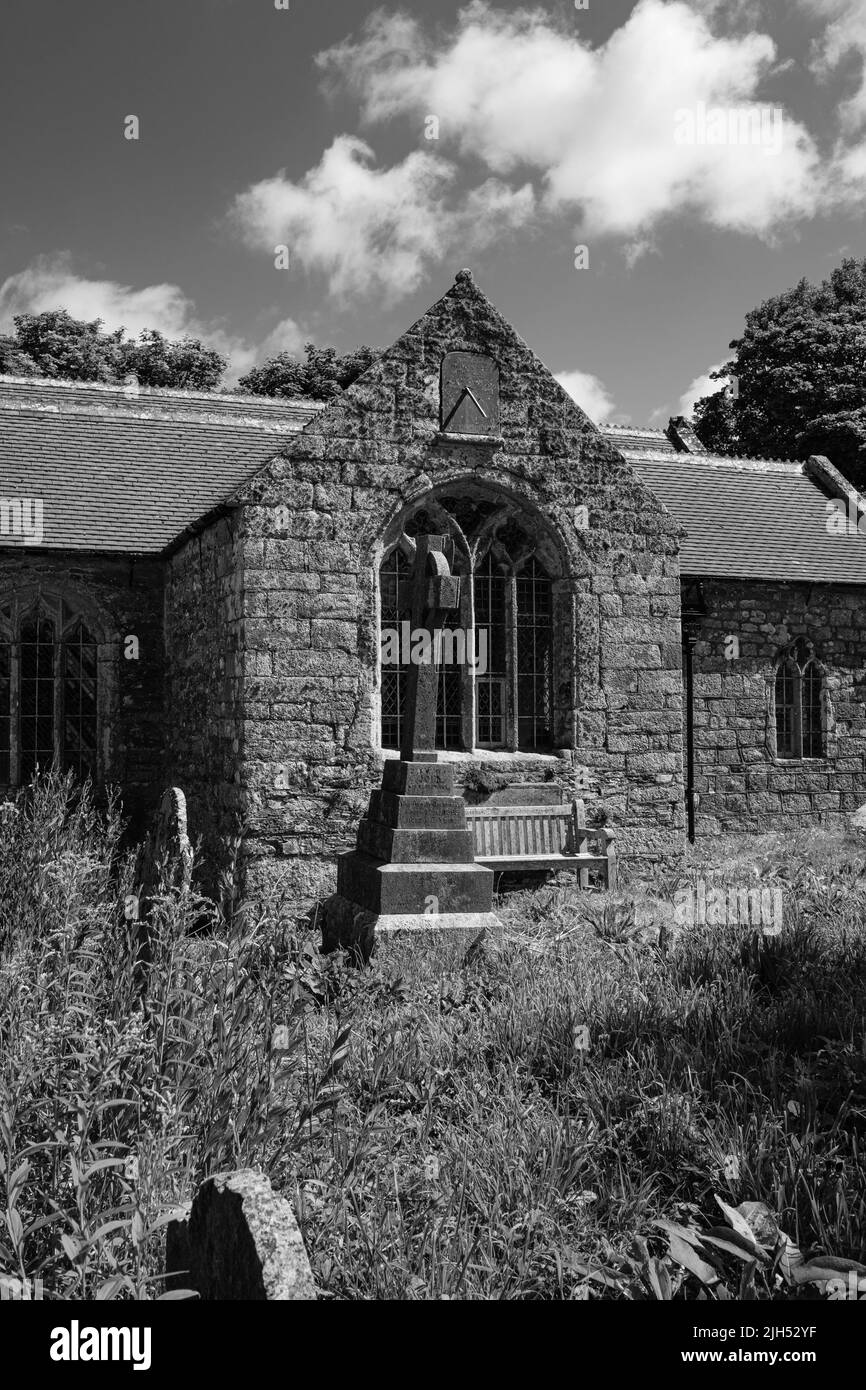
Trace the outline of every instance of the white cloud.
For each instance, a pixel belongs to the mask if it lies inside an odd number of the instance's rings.
[[[615,409],[613,399],[603,382],[596,375],[578,370],[556,373],[556,379],[566,392],[584,411],[594,423],[600,424],[609,420]]]
[[[100,318],[109,332],[123,327],[129,336],[137,337],[143,329],[156,329],[169,339],[198,338],[229,358],[230,366],[225,378],[229,383],[262,359],[280,351],[301,352],[306,335],[293,319],[284,319],[257,345],[227,332],[219,323],[198,318],[193,301],[176,284],[166,283],[137,289],[111,280],[90,279],[75,273],[68,252],[41,257],[0,284],[0,331],[12,332],[14,314],[38,313],[63,307],[75,318],[90,321]]]
[[[439,117],[442,148],[480,160],[499,178],[529,173],[539,177],[545,210],[578,215],[584,235],[614,235],[638,242],[671,213],[692,213],[712,225],[771,238],[779,228],[814,213],[826,178],[813,141],[803,126],[786,116],[782,148],[772,155],[756,145],[678,145],[674,137],[677,110],[699,106],[745,109],[761,105],[760,84],[776,63],[776,47],[768,35],[757,33],[722,36],[712,31],[708,18],[681,0],[640,0],[628,19],[599,48],[590,48],[575,30],[558,28],[546,9],[495,10],[484,0],[471,0],[448,37],[434,39],[407,16],[375,12],[357,41],[346,41],[318,57],[328,85],[355,93],[368,124],[410,116],[420,129],[427,114]]]
[[[462,200],[451,200],[457,173],[452,163],[428,151],[415,151],[390,168],[376,167],[373,149],[355,136],[340,135],[324,153],[320,163],[295,182],[283,171],[252,186],[237,196],[229,216],[248,245],[271,254],[275,245],[288,245],[291,256],[308,270],[326,275],[330,292],[339,299],[379,294],[391,301],[416,289],[431,266],[455,246],[468,250],[486,244],[505,228],[526,224],[533,212],[533,193],[528,184],[516,190],[498,180],[488,179]]]
[[[800,5],[806,12],[827,22],[826,27],[814,45],[812,67],[819,77],[826,77],[834,73],[840,63],[850,55],[859,56],[862,63],[855,90],[840,105],[839,114],[843,132],[849,135],[862,132],[866,124],[866,10],[862,0],[799,0]]]
[[[696,402],[703,397],[714,394],[724,388],[725,382],[719,379],[712,379],[711,374],[720,369],[723,364],[719,363],[708,368],[706,372],[695,378],[679,400],[677,414],[691,418]]]

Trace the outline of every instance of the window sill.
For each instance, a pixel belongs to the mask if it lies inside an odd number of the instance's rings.
[[[456,764],[473,762],[481,760],[509,765],[518,763],[541,762],[559,766],[562,760],[558,755],[549,753],[504,750],[477,748],[470,752],[454,750],[437,750],[439,762]],[[385,760],[399,760],[400,754],[396,749],[379,749],[378,751]]]

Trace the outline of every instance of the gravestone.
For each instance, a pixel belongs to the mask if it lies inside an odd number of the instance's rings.
[[[185,795],[180,788],[172,787],[164,792],[147,836],[140,848],[136,861],[133,882],[136,891],[127,915],[137,926],[140,952],[145,959],[149,954],[149,918],[156,898],[173,892],[186,893],[191,885],[193,854],[187,831],[187,811]]]
[[[461,581],[451,573],[445,552],[446,536],[420,535],[414,545],[412,626],[430,635],[426,656],[410,665],[399,760],[387,760],[380,789],[372,793],[367,813],[359,826],[356,849],[338,856],[338,893],[324,904],[323,946],[326,951],[342,946],[369,956],[377,934],[396,931],[465,930],[476,934],[499,923],[492,911],[493,872],[475,863],[472,832],[467,828],[464,800],[454,792],[454,765],[441,762],[435,749],[438,681],[433,637],[449,612],[459,607]]]
[[[185,1289],[198,1293],[202,1301],[312,1301],[318,1296],[301,1233],[289,1201],[275,1194],[267,1178],[251,1169],[209,1177],[198,1191],[193,1202],[179,1211],[167,1227],[165,1268],[168,1292]]]

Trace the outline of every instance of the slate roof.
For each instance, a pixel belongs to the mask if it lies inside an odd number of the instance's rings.
[[[43,499],[43,548],[156,556],[222,505],[323,408],[319,403],[120,387],[0,377],[0,499]],[[603,432],[684,528],[680,565],[684,575],[866,584],[866,536],[827,533],[827,495],[798,463],[729,459],[679,450],[664,431],[605,425]],[[0,534],[0,550],[22,542]]]
[[[625,442],[624,431],[603,427],[603,432],[634,467],[648,487],[682,525],[686,533],[681,542],[680,561],[682,575],[773,580],[866,584],[866,538],[858,533],[837,535],[827,532],[829,494],[807,475],[805,463],[727,458],[676,451],[666,439],[667,447],[643,444],[638,437],[655,433],[638,431],[636,440]]]
[[[224,503],[322,408],[316,403],[161,390],[132,391],[122,387],[0,377],[0,499],[43,499],[43,548],[143,555],[160,553],[190,527]],[[21,547],[21,542],[0,534],[0,547]]]

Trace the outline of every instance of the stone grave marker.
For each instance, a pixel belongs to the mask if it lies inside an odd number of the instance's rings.
[[[138,926],[140,948],[146,956],[148,945],[147,937],[149,916],[155,897],[174,891],[188,891],[191,883],[193,854],[187,832],[187,812],[185,795],[180,788],[172,787],[164,792],[147,836],[138,853],[134,876],[135,895],[129,916]]]

